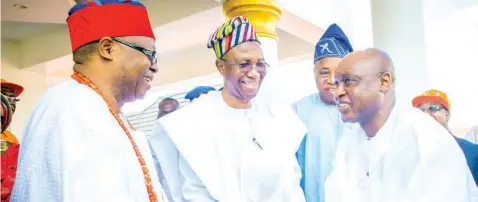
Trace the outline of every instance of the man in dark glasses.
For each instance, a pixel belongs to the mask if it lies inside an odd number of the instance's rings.
[[[30,202],[37,201],[135,201],[139,202],[166,201],[145,136],[134,130],[121,112],[123,104],[143,98],[151,87],[154,75],[158,71],[155,47],[155,38],[146,7],[137,0],[96,0],[94,1],[82,1],[71,8],[68,14],[67,22],[69,30],[74,65],[72,78],[49,89],[37,104],[25,126],[16,179],[12,194],[12,201]]]
[[[436,120],[446,128],[448,129],[448,124],[450,117],[450,103],[447,96],[444,92],[437,90],[431,89],[416,97],[412,101],[412,105],[417,108],[433,117]]]
[[[451,132],[448,126],[448,124],[450,117],[450,104],[449,100],[447,96],[444,92],[437,90],[431,89],[416,97],[412,101],[412,105],[417,108],[430,115],[442,125]],[[478,145],[472,143],[467,140],[453,136],[456,140],[463,151],[467,161],[469,167],[475,181],[478,186]]]

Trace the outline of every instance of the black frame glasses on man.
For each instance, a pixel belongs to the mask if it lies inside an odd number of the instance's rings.
[[[134,49],[141,52],[146,55],[149,59],[151,64],[152,65],[157,63],[157,52],[154,50],[148,49],[134,44],[129,42],[127,42],[117,38],[111,38],[115,41],[122,44]]]
[[[223,59],[219,59],[221,60],[227,64],[229,65],[233,65],[239,67],[239,70],[244,73],[251,71],[253,68],[255,66],[258,72],[261,73],[265,73],[270,65],[267,63],[263,61],[260,61],[256,63],[246,62],[238,64],[234,63],[229,63],[227,60]]]

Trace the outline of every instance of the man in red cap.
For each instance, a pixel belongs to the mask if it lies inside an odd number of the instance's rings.
[[[72,79],[49,89],[34,109],[28,120],[24,133],[16,180],[12,195],[12,201],[31,202],[45,201],[54,202],[67,201],[71,202],[78,201],[128,201],[143,202],[166,201],[157,177],[153,160],[145,136],[136,132],[121,113],[121,107],[126,103],[142,98],[151,87],[151,82],[158,69],[156,63],[155,38],[151,27],[146,8],[136,0],[96,0],[91,2],[76,4],[69,12],[68,22],[74,62]]]
[[[416,97],[412,101],[412,105],[417,108],[433,117],[437,121],[446,128],[448,129],[448,124],[450,116],[450,103],[447,96],[444,92],[437,90],[431,89]]]
[[[2,97],[6,98],[4,104],[2,98],[2,122],[1,145],[1,201],[6,202],[10,201],[11,190],[12,190],[16,173],[19,148],[19,142],[15,135],[13,135],[10,131],[6,129],[10,123],[13,115],[16,109],[16,102],[20,100],[18,98],[23,91],[23,87],[17,84],[1,79],[1,91]],[[5,103],[5,109],[3,108]]]
[[[447,96],[444,92],[437,90],[431,89],[416,97],[412,101],[413,106],[430,115],[448,130],[451,132],[448,126],[450,115],[450,104],[449,100]],[[474,144],[467,140],[453,136],[463,151],[464,154],[471,172],[474,178],[475,182],[478,186],[478,145]]]

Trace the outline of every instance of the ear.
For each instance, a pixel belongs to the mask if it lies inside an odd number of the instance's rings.
[[[105,37],[101,39],[100,40],[98,43],[98,51],[100,55],[103,59],[111,61],[114,58],[112,53],[117,49],[117,47],[114,42],[112,38],[108,37]]]
[[[223,61],[219,59],[217,59],[215,63],[217,68],[219,72],[222,76],[225,76],[225,67],[226,69],[225,65],[224,61]]]
[[[392,79],[392,74],[389,72],[384,72],[380,77],[380,82],[381,82],[380,86],[380,90],[381,92],[385,92],[388,91],[388,90],[392,84],[393,78]]]

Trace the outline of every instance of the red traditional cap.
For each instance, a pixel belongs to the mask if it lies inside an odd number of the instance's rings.
[[[12,89],[16,97],[17,97],[22,93],[24,89],[23,86],[19,85],[15,83],[10,82],[4,79],[1,79],[1,86],[4,87]]]
[[[146,8],[136,0],[96,0],[93,2],[79,3],[70,10],[67,22],[69,29],[71,44],[73,52],[80,47],[91,42],[97,41],[106,36],[112,37],[125,36],[145,36],[155,39],[154,34],[149,19]]]

